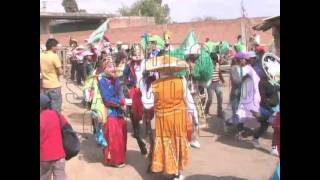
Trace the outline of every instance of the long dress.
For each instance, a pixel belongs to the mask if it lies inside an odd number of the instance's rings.
[[[238,115],[240,123],[243,123],[251,119],[255,119],[251,111],[258,112],[259,112],[261,99],[259,89],[259,83],[260,79],[259,77],[253,68],[249,65],[243,67],[244,73],[250,76],[242,83],[241,88],[241,95],[238,109],[236,113]]]
[[[154,145],[151,168],[152,172],[162,172],[166,174],[175,174],[184,169],[188,162],[189,151],[188,151],[187,128],[187,103],[185,99],[186,95],[185,93],[183,79],[176,77],[167,77],[156,80],[152,84],[152,88],[154,96],[154,107],[156,124]]]
[[[109,77],[104,76],[99,81],[99,86],[101,93],[103,101],[108,110],[107,115],[107,121],[104,126],[105,130],[105,139],[107,140],[108,144],[106,148],[105,147],[103,151],[105,162],[108,164],[115,165],[119,165],[125,163],[125,159],[127,138],[127,124],[123,117],[123,111],[121,108],[122,105],[124,105],[123,96],[119,80]]]

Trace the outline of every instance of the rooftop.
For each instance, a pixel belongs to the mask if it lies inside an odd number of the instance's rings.
[[[270,29],[271,27],[276,26],[280,26],[280,16],[274,16],[276,17],[272,17],[264,19],[263,22],[253,27],[254,30],[262,31],[266,31]]]
[[[90,14],[81,12],[73,13],[62,13],[44,12],[40,12],[40,18],[55,19],[70,19],[74,20],[95,19],[104,19],[112,17],[114,17],[117,15],[111,14]]]

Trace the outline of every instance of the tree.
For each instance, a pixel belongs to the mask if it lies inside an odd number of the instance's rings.
[[[118,11],[122,16],[143,16],[154,17],[157,24],[161,24],[170,22],[170,18],[169,13],[170,15],[170,9],[168,5],[166,4],[162,4],[162,0],[140,0],[136,2],[130,7],[123,5],[122,6]]]

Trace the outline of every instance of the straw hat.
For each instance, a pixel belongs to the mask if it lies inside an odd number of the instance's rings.
[[[94,54],[88,50],[87,50],[85,51],[81,54],[83,57],[88,56],[90,56]]]
[[[153,71],[165,73],[171,73],[178,72],[180,71],[188,68],[188,64],[183,60],[167,55],[163,55],[165,56],[161,56],[153,58],[148,60],[146,64],[146,70],[149,71]]]

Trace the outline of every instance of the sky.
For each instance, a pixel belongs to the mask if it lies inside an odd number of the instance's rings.
[[[168,3],[170,10],[170,16],[173,21],[178,22],[188,22],[194,18],[212,16],[221,19],[230,19],[237,18],[241,16],[241,0],[163,0],[163,3]],[[118,14],[117,10],[124,5],[129,6],[138,0],[76,0],[78,5],[79,9],[85,9],[89,13],[107,13]],[[280,15],[280,0],[243,0],[245,8],[249,17],[263,17]],[[63,0],[45,0],[47,5],[46,12],[64,12],[64,8],[61,4]],[[40,0],[40,7],[42,7],[42,3],[44,0]]]

